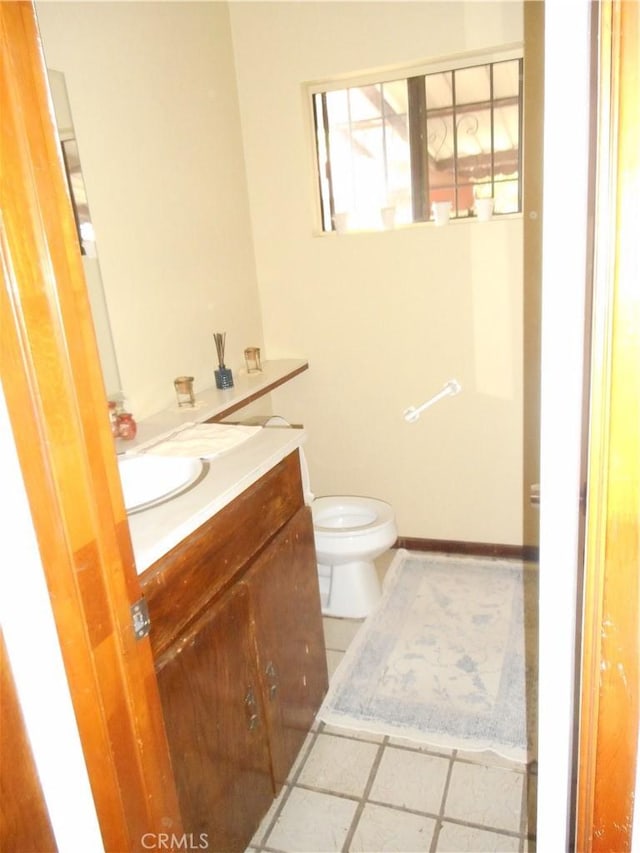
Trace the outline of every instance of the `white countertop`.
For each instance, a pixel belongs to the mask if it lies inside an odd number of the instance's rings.
[[[210,460],[208,472],[202,481],[184,493],[157,506],[128,516],[129,527],[138,576],[265,474],[280,461],[306,441],[306,432],[298,428],[267,427],[261,430],[237,448]],[[170,435],[186,424],[202,423],[218,415],[223,415],[269,392],[273,388],[293,378],[308,367],[308,362],[302,358],[265,361],[261,373],[249,374],[244,370],[234,371],[234,386],[223,391],[212,387],[196,392],[196,406],[179,408],[177,403],[137,423],[137,434],[134,440],[116,440],[117,454],[139,453],[146,446]]]
[[[283,459],[306,441],[306,434],[303,429],[295,428],[265,427],[236,448],[209,461],[210,468],[204,479],[188,491],[159,505],[128,517],[130,531],[137,571],[139,576],[155,562],[224,507]]]

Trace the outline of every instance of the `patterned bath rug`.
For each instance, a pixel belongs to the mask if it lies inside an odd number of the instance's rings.
[[[317,717],[326,723],[343,728],[409,739],[436,747],[466,750],[491,750],[513,760],[527,762],[534,759],[537,712],[537,567],[521,561],[418,553],[399,550],[385,577],[383,596],[376,610],[366,619],[333,676],[328,693]]]

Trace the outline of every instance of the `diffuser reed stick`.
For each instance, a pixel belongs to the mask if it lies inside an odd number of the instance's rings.
[[[226,332],[222,333],[218,332],[213,334],[214,339],[218,357],[219,369],[225,369],[224,356],[225,350],[225,346]]]

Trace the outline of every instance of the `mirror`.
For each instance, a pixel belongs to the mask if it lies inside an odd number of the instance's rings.
[[[75,219],[99,352],[106,392],[109,399],[117,399],[122,397],[121,383],[98,258],[96,243],[73,123],[63,72],[48,69],[49,80],[65,171]]]

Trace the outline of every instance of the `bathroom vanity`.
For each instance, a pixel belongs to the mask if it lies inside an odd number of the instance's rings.
[[[206,833],[210,850],[244,850],[288,774],[328,687],[311,510],[304,504],[299,452],[300,430],[265,430],[237,450],[213,461],[208,477],[192,493],[130,519],[133,541],[151,621],[150,637],[185,832]],[[155,546],[166,552],[149,564]]]

